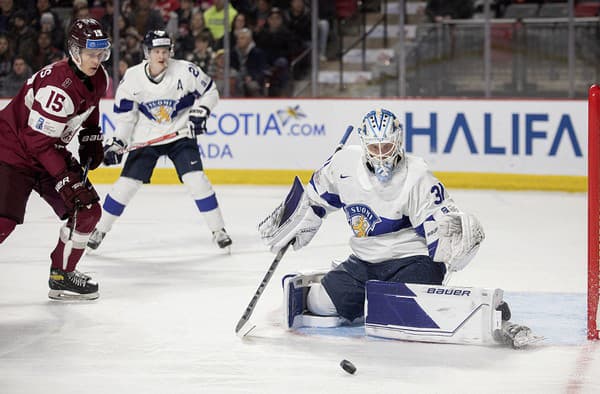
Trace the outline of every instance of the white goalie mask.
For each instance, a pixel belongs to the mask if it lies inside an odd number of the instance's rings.
[[[383,183],[388,182],[391,178],[393,170],[400,162],[404,155],[402,126],[397,118],[391,111],[384,109],[378,109],[368,112],[363,118],[362,123],[358,130],[361,143],[368,166],[372,168],[378,180]]]

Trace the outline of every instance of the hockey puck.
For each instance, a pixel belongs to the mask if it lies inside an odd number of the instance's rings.
[[[353,363],[345,359],[340,362],[340,364],[341,368],[345,371],[350,374],[354,374],[356,372],[356,368]]]

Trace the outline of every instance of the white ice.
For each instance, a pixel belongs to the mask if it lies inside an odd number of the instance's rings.
[[[347,257],[349,231],[340,212],[330,217],[309,248],[286,254],[252,316],[257,328],[244,341],[233,334],[235,326],[274,257],[260,242],[255,224],[282,200],[287,187],[215,186],[234,245],[230,256],[217,249],[193,202],[182,186],[144,186],[94,254],[86,254],[78,268],[100,281],[101,298],[95,302],[60,303],[46,299],[50,252],[56,242],[60,223],[37,195],[30,198],[25,222],[0,247],[0,393],[418,393],[592,393],[600,391],[600,344],[585,340],[586,246],[586,198],[584,194],[455,190],[452,195],[460,206],[477,214],[486,229],[487,238],[474,262],[451,279],[451,284],[502,288],[513,311],[513,320],[528,325],[547,340],[527,350],[492,347],[410,343],[373,339],[355,335],[286,333],[280,326],[281,276],[292,271],[327,267],[332,259]],[[343,358],[352,361],[359,371],[349,376],[338,365]],[[109,185],[98,186],[101,196],[109,191]]]

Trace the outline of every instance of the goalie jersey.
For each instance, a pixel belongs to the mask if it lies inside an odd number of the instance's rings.
[[[313,174],[307,192],[311,205],[320,207],[329,213],[342,208],[353,234],[350,243],[353,253],[361,259],[374,263],[416,255],[434,255],[437,242],[427,245],[424,227],[425,222],[450,212],[459,212],[442,183],[429,171],[423,159],[407,154],[394,170],[393,176],[388,183],[382,184],[366,166],[361,146],[348,146],[338,152]]]
[[[174,59],[170,59],[164,76],[157,82],[151,79],[147,73],[147,60],[128,69],[120,83],[115,96],[114,110],[116,117],[116,124],[115,137],[120,139],[129,145],[143,142],[177,131],[183,131],[182,135],[164,142],[170,143],[177,139],[192,137],[187,133],[188,125],[188,114],[190,109],[204,106],[211,111],[216,105],[219,98],[217,89],[211,78],[204,73],[198,66],[188,61]]]

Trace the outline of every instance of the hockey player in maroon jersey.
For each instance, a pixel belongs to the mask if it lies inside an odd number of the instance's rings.
[[[92,170],[99,166],[103,159],[102,136],[99,125],[99,100],[104,95],[108,85],[108,76],[102,64],[110,55],[110,40],[98,22],[93,19],[78,19],[71,26],[67,42],[69,57],[45,67],[32,76],[4,109],[0,113],[0,243],[4,242],[17,224],[22,224],[29,195],[33,189],[48,203],[61,220],[67,220],[61,228],[57,245],[50,254],[51,262],[49,282],[49,297],[55,299],[94,299],[98,297],[98,285],[91,277],[76,270],[76,266],[82,255],[90,234],[101,216],[98,194],[87,179],[84,168]],[[77,135],[79,142],[79,162],[74,158],[66,146]]]

